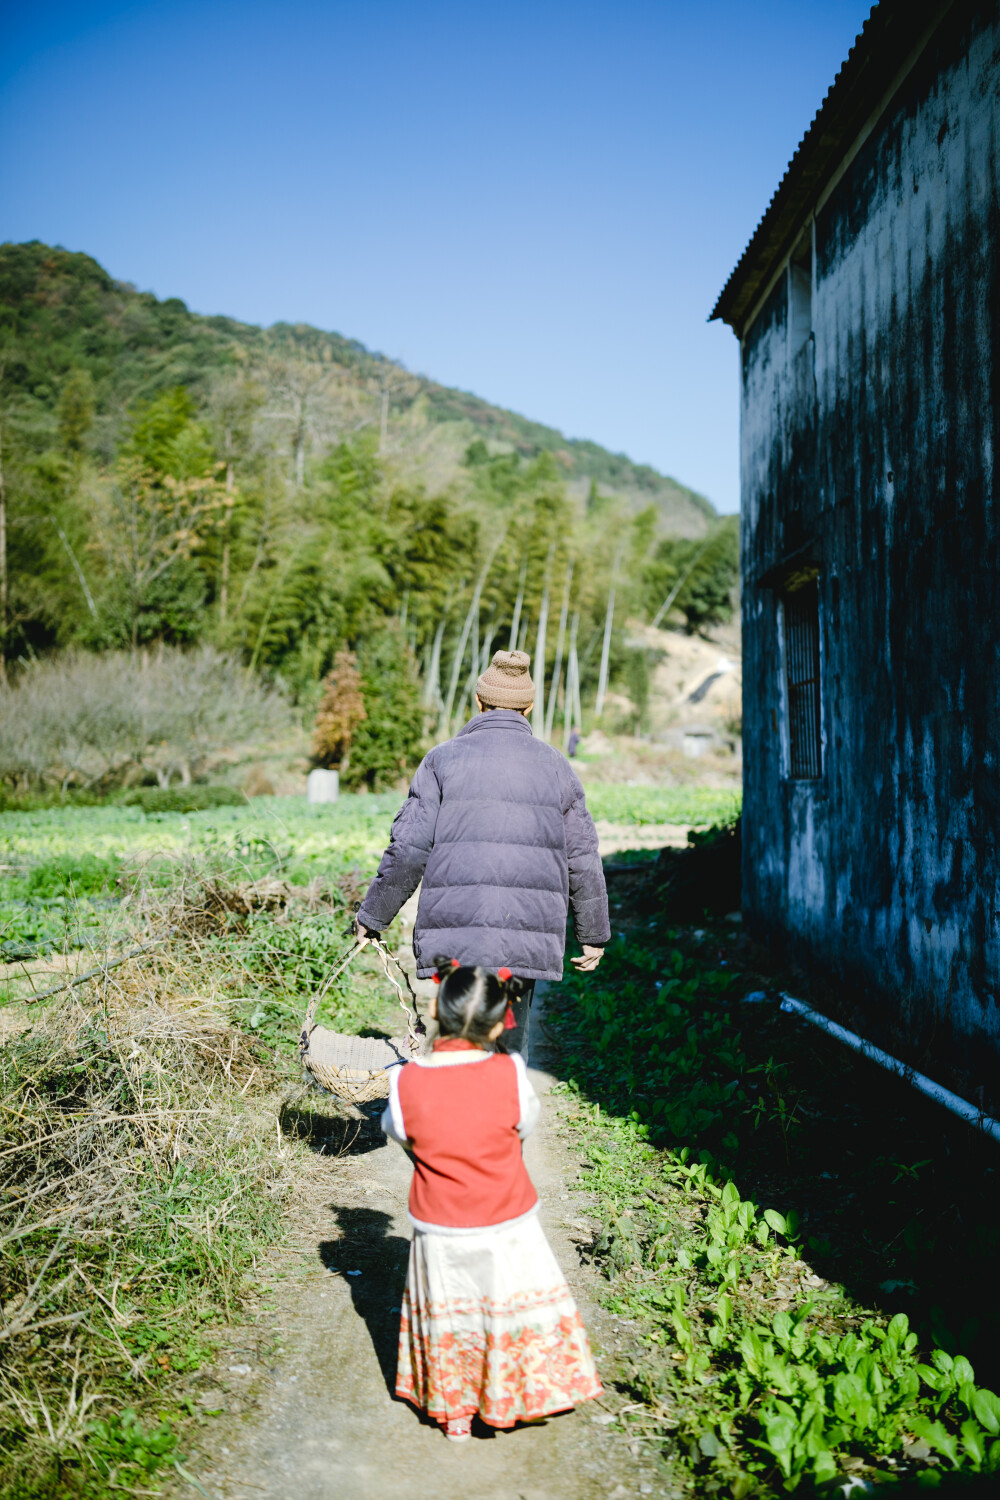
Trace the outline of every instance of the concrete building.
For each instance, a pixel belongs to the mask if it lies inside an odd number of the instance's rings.
[[[996,486],[1000,426],[1000,3],[885,0],[875,8],[825,99],[714,310],[740,339],[742,372],[742,609],[744,664],[744,912],[747,923],[807,969],[844,1019],[917,1065],[995,1090],[1000,1079],[1000,566]]]

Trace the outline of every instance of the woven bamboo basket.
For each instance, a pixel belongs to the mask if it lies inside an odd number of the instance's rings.
[[[381,940],[359,938],[356,944],[334,969],[322,987],[310,1000],[300,1038],[300,1057],[306,1071],[319,1086],[355,1107],[389,1095],[390,1070],[419,1054],[423,1047],[424,1027],[416,1011],[416,999],[409,977],[395,956]],[[318,1004],[333,982],[359,952],[370,943],[378,954],[387,979],[399,994],[399,1003],[407,1018],[407,1033],[404,1038],[390,1039],[340,1034],[313,1023]],[[401,987],[389,968],[389,960],[400,970],[413,1003],[413,1010],[408,1006]]]
[[[360,1105],[389,1095],[389,1070],[409,1060],[411,1055],[405,1039],[386,1039],[339,1034],[321,1026],[314,1026],[309,1034],[307,1047],[302,1053],[303,1065],[314,1080],[324,1089],[355,1105]]]

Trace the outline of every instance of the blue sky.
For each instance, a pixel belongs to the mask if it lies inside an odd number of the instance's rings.
[[[91,253],[115,276],[208,313],[224,312],[250,322],[305,321],[355,337],[415,370],[649,463],[703,491],[725,512],[738,506],[738,400],[736,342],[728,330],[705,319],[869,10],[853,0],[699,0],[453,3],[449,0],[216,0],[28,5],[0,0],[0,240],[38,239]]]

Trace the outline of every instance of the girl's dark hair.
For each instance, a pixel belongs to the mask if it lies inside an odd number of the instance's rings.
[[[451,959],[439,958],[435,961],[440,981],[437,999],[437,1017],[439,1032],[442,1037],[461,1037],[480,1044],[485,1044],[493,1027],[504,1018],[509,1001],[522,992],[522,981],[512,976],[502,980],[494,973],[480,966],[455,966]]]

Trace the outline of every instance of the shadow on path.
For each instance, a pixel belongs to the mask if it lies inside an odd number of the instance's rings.
[[[324,1267],[342,1278],[349,1286],[355,1310],[366,1326],[389,1394],[394,1397],[400,1310],[406,1279],[409,1240],[391,1232],[393,1219],[385,1212],[368,1208],[335,1206],[333,1211],[344,1236],[340,1239],[321,1242],[318,1253]]]
[[[385,1147],[387,1139],[381,1129],[379,1118],[384,1103],[379,1101],[379,1116],[357,1119],[341,1114],[328,1115],[301,1109],[287,1103],[282,1105],[279,1112],[279,1123],[283,1134],[305,1142],[319,1155],[336,1156],[357,1156]]]

